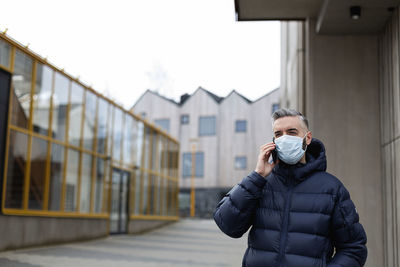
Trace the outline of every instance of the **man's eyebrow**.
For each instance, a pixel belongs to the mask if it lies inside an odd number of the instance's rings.
[[[295,128],[291,128],[286,131],[294,131],[292,130],[297,131],[299,130]]]
[[[278,130],[278,131],[273,132],[276,134],[281,132],[283,131]]]

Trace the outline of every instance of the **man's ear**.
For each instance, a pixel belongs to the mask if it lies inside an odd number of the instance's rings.
[[[312,140],[312,135],[311,131],[308,131],[306,135],[306,141],[307,145],[311,145],[310,144]]]

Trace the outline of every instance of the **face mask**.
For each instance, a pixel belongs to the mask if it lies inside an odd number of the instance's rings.
[[[303,156],[306,150],[306,146],[303,150],[303,142],[305,143],[304,137],[304,138],[288,135],[284,135],[274,140],[275,141],[277,154],[280,159],[284,162],[291,165],[295,164],[300,161],[300,160]]]

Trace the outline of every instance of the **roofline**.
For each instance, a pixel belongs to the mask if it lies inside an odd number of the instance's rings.
[[[160,97],[160,98],[172,103],[173,104],[177,105],[179,108],[179,103],[176,102],[172,99],[170,99],[153,91],[149,89],[147,89],[136,101],[132,106],[130,110],[133,110],[137,103],[143,98],[146,93],[152,93],[152,94],[157,96]]]
[[[278,87],[270,91],[264,95],[253,101],[253,103],[254,103],[271,94],[280,89],[280,87]]]

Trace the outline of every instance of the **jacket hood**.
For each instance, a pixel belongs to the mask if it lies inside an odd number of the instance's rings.
[[[305,179],[314,172],[321,171],[326,171],[327,164],[326,159],[325,148],[322,142],[316,138],[312,138],[311,143],[307,147],[305,154],[306,154],[306,163],[304,164],[299,162],[293,165],[287,164],[280,160],[278,164],[273,168],[273,173],[283,178],[286,183],[287,177],[292,177],[298,182],[299,182]]]

